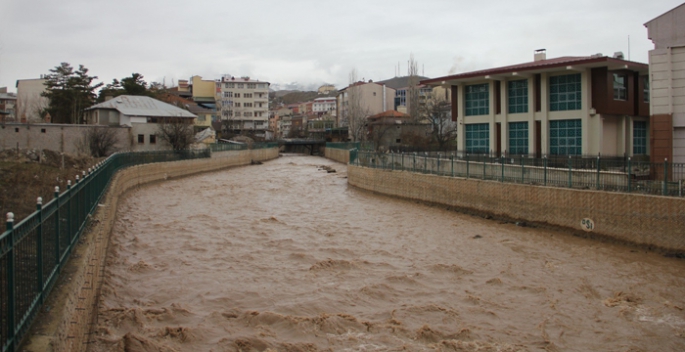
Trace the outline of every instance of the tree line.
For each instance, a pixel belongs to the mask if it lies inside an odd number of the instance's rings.
[[[44,77],[46,89],[41,95],[48,98],[48,104],[39,114],[44,118],[49,115],[52,123],[75,124],[84,124],[84,110],[97,103],[105,101],[106,96],[115,97],[121,95],[132,95],[156,97],[166,88],[161,84],[156,82],[148,84],[141,73],[134,73],[129,77],[122,78],[121,80],[115,79],[110,84],[94,83],[99,77],[89,75],[89,70],[82,64],[76,69],[68,63],[64,62],[50,70]]]

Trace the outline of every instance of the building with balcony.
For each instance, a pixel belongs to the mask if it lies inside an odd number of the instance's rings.
[[[326,115],[331,116],[329,117],[336,118],[336,97],[324,97],[322,98],[318,98],[313,101],[312,108],[312,112],[316,114],[316,115],[320,117]]]
[[[646,64],[624,60],[620,52],[609,58],[600,54],[580,57],[563,57],[547,59],[545,50],[537,50],[532,62],[463,73],[421,81],[421,84],[451,88],[452,119],[458,123],[458,149],[470,153],[517,154],[529,154],[538,157],[545,155],[569,155],[648,156],[650,152],[649,139],[650,134],[648,68]]]
[[[222,131],[226,134],[238,134],[247,133],[251,134],[255,137],[267,139],[271,137],[271,133],[269,129],[269,82],[263,82],[258,80],[254,80],[249,77],[242,77],[238,78],[228,75],[223,77],[215,83],[216,89],[217,112],[222,123]]]
[[[0,90],[0,113],[2,113],[2,116],[0,116],[0,121],[5,122],[16,121],[16,110],[15,110],[17,98],[14,93],[8,93],[7,88],[3,86]]]

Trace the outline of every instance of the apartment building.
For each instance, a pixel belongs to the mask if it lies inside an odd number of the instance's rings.
[[[270,83],[252,79],[249,77],[242,77],[238,78],[226,75],[216,82],[217,107],[225,132],[239,134],[245,132],[252,132],[256,137],[263,138],[271,137],[271,132],[269,132],[269,102],[268,100]]]
[[[46,89],[45,83],[46,81],[43,77],[36,79],[22,79],[16,81],[17,97],[15,110],[16,118],[22,122],[35,122],[42,121],[41,112],[49,106],[49,99],[44,97],[41,95]]]
[[[370,80],[369,82],[358,82],[340,90],[336,97],[336,112],[337,110],[336,122],[337,126],[345,127],[349,125],[350,114],[352,113],[351,106],[356,105],[356,109],[360,110],[366,117],[374,115],[394,108],[395,89],[390,88],[381,83],[376,83]]]
[[[649,84],[647,88],[651,88],[650,106],[652,131],[650,142],[652,160],[657,163],[667,159],[676,163],[685,163],[685,20],[685,3],[643,24],[648,29],[648,37],[654,44],[654,49],[649,52]]]
[[[539,157],[546,155],[567,155],[648,156],[650,152],[649,138],[650,134],[648,65],[624,60],[620,52],[609,58],[600,54],[581,57],[563,57],[547,59],[545,50],[537,50],[533,62],[464,73],[420,81],[421,84],[451,88],[452,119],[459,124],[458,148],[469,153],[520,154],[530,154]]]
[[[335,118],[336,114],[336,97],[324,97],[322,98],[318,98],[313,101],[312,110],[313,113],[320,117],[324,115],[328,115]]]
[[[8,93],[7,88],[2,86],[0,89],[0,112],[3,116],[0,116],[0,121],[6,122],[11,121],[16,121],[16,117],[15,110],[17,98],[14,93]]]

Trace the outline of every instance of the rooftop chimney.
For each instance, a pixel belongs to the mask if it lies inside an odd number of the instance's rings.
[[[534,53],[534,62],[546,60],[546,49],[536,49]]]

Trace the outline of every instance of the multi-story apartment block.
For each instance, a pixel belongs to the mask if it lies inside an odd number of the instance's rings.
[[[654,44],[654,49],[649,52],[649,82],[644,94],[651,94],[650,105],[652,132],[650,142],[652,161],[661,162],[665,159],[678,163],[685,163],[685,21],[685,3],[653,19],[645,24],[648,30],[648,37]]]
[[[336,114],[336,97],[324,97],[322,98],[318,98],[313,101],[312,110],[313,113],[320,117],[324,115],[328,115],[335,118]]]
[[[593,155],[620,156],[649,155],[650,147],[648,142],[650,133],[649,110],[648,65],[624,60],[620,52],[609,58],[600,54],[586,57],[561,57],[547,60],[545,50],[538,50],[532,62],[423,80],[421,84],[451,87],[452,119],[459,123],[458,148],[469,153],[521,154],[546,155]]]
[[[42,94],[46,88],[45,84],[46,80],[42,77],[37,79],[24,79],[16,81],[17,95],[17,101],[15,110],[16,118],[22,122],[36,122],[42,120],[41,114],[43,110],[47,108],[49,104],[48,98],[43,97]]]
[[[0,90],[0,112],[3,116],[0,116],[0,121],[16,121],[15,109],[17,98],[14,93],[8,93],[7,88],[3,86]]]
[[[270,83],[251,79],[248,77],[237,78],[232,76],[224,76],[221,80],[216,82],[217,106],[224,130],[231,133],[253,132],[256,137],[268,139],[271,135],[268,122],[269,116],[269,87]]]
[[[367,117],[389,110],[393,110],[394,106],[395,89],[390,88],[383,84],[371,81],[367,82],[358,82],[340,90],[336,98],[336,108],[337,114],[336,125],[343,127],[348,126],[351,113],[350,106],[354,105]]]

